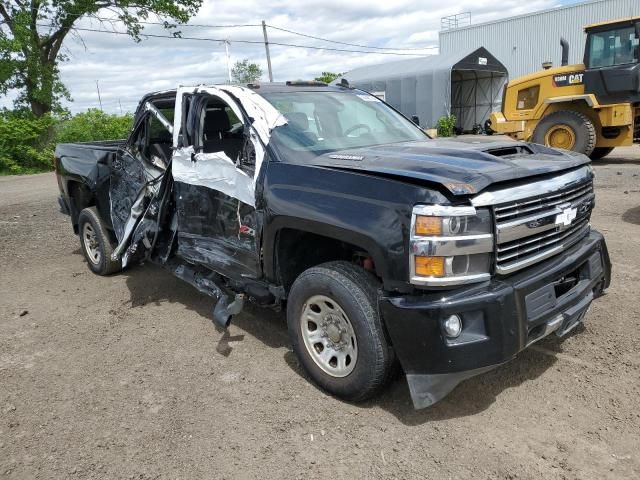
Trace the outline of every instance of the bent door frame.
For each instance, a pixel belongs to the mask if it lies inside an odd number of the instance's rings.
[[[179,89],[176,101],[176,112],[180,114],[180,132],[174,132],[175,151],[172,161],[172,172],[174,180],[174,197],[178,214],[177,254],[185,260],[202,265],[234,280],[257,279],[263,275],[260,255],[262,224],[262,212],[256,211],[255,186],[255,170],[251,175],[240,168],[241,163],[237,164],[222,151],[204,153],[200,142],[194,139],[194,132],[202,131],[204,118],[203,110],[211,97],[223,101],[244,125],[245,141],[250,130],[251,121],[238,101],[226,92],[217,88]],[[246,154],[246,145],[261,141],[252,133],[250,142],[245,142],[241,157]],[[182,108],[188,95],[189,108]],[[200,125],[187,125],[198,120]],[[265,149],[260,143],[258,148]]]

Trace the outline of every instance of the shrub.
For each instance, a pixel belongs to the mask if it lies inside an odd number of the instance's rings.
[[[5,111],[0,113],[0,174],[34,173],[52,170],[55,146],[56,143],[67,143],[122,139],[127,137],[132,125],[133,117],[130,113],[122,116],[107,114],[97,109],[91,109],[86,112],[61,118],[55,118],[48,115],[37,119],[28,113]]]
[[[38,118],[17,115],[10,112],[1,112],[0,117],[0,173],[8,174],[32,173],[51,170],[53,166],[54,145],[52,136],[53,119],[49,116]]]
[[[94,141],[123,139],[127,137],[132,125],[133,117],[130,113],[122,116],[107,114],[98,109],[89,109],[88,111],[59,121],[56,127],[56,143],[63,143],[86,142]]]
[[[439,137],[449,137],[454,136],[455,132],[456,124],[456,117],[453,115],[449,115],[447,116],[443,116],[438,119],[437,126],[437,133]]]

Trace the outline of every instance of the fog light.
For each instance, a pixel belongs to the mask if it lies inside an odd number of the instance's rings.
[[[446,319],[444,320],[443,325],[446,335],[451,338],[457,338],[460,334],[462,330],[462,322],[459,316],[455,315],[451,315]]]

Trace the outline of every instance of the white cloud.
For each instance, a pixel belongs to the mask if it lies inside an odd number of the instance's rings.
[[[559,4],[561,0],[503,0],[499,2],[487,0],[464,0],[456,2],[393,0],[308,0],[304,2],[247,0],[239,2],[205,0],[200,12],[190,23],[197,24],[259,24],[263,19],[269,24],[308,34],[339,41],[380,47],[417,48],[436,45],[441,16],[471,11],[473,24],[551,7]],[[221,83],[227,79],[225,50],[223,43],[150,38],[137,43],[125,36],[88,32],[78,32],[82,40],[70,36],[65,44],[69,60],[61,65],[62,78],[74,100],[68,107],[75,112],[99,106],[95,80],[99,80],[103,109],[110,112],[133,111],[140,97],[146,92],[197,83]],[[275,80],[310,79],[324,71],[342,72],[363,65],[380,63],[410,57],[303,49],[271,45],[271,55]],[[246,58],[260,64],[264,72],[263,79],[268,78],[264,46],[235,43],[236,39],[262,41],[262,27],[230,28],[197,28],[181,27],[182,35],[206,38],[230,39],[231,63]],[[269,28],[269,41],[347,49],[356,48],[317,41]],[[148,26],[144,32],[163,35],[167,34],[160,26]],[[106,29],[95,21],[83,20],[78,26]]]

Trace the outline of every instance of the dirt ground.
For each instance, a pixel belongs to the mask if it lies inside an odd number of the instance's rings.
[[[333,399],[309,383],[288,346],[284,315],[251,307],[236,319],[226,334],[216,330],[211,321],[212,301],[157,267],[144,265],[107,278],[92,275],[85,264],[67,218],[58,212],[56,180],[52,174],[0,178],[0,479],[77,478],[121,479],[339,478],[640,479],[640,305],[638,298],[640,272],[640,147],[615,150],[609,158],[596,163],[597,204],[592,223],[606,235],[615,272],[608,294],[594,303],[582,328],[564,341],[548,337],[499,369],[462,383],[449,397],[430,409],[413,411],[404,377],[399,377],[381,397],[359,406]]]

